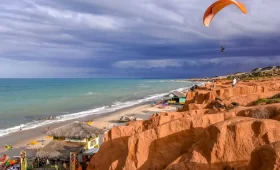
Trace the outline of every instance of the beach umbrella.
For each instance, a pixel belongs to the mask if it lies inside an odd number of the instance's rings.
[[[32,141],[31,140],[30,145],[35,145],[39,142],[35,141]]]
[[[93,121],[88,121],[87,123],[88,125],[92,125],[93,123]]]
[[[11,150],[12,148],[12,146],[7,144],[5,144],[5,149],[7,150]]]

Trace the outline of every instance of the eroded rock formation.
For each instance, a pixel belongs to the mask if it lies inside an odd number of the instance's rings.
[[[87,170],[158,170],[165,169],[170,170],[191,169],[189,170],[232,169],[275,169],[279,168],[280,138],[280,103],[257,106],[251,104],[259,98],[270,97],[280,92],[280,80],[277,79],[273,81],[267,80],[240,82],[232,89],[230,81],[218,81],[214,90],[210,91],[208,86],[199,89],[188,93],[186,103],[180,112],[174,112],[154,114],[149,120],[130,122],[125,126],[114,127],[109,133],[105,135],[105,139],[98,153],[94,155]]]
[[[188,152],[181,157],[177,162],[170,165],[167,169],[206,169],[222,169],[228,166],[235,168],[246,167],[250,158],[251,153],[254,149],[263,145],[268,144],[272,142],[280,141],[280,134],[277,132],[280,126],[280,122],[273,120],[265,119],[267,120],[259,120],[251,118],[237,117],[231,119],[211,125],[206,129],[204,133],[199,140],[199,141],[192,145]]]
[[[255,149],[251,154],[251,159],[248,168],[248,170],[271,170],[280,169],[280,141],[276,142],[261,146],[261,147]]]

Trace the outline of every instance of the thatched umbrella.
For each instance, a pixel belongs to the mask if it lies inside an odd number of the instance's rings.
[[[58,159],[64,159],[66,160],[70,158],[70,152],[80,152],[82,148],[83,150],[83,145],[82,145],[78,143],[74,143],[63,141],[53,140],[44,147],[37,152],[36,155],[37,157],[41,158]]]
[[[47,132],[47,135],[58,137],[62,137],[69,138],[77,139],[94,138],[98,136],[99,134],[103,134],[103,130],[93,126],[88,125],[88,124],[76,121],[76,122],[71,123],[66,125],[52,130]]]

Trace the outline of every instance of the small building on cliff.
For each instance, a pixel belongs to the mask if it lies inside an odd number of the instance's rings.
[[[164,96],[163,97],[163,101],[167,102],[168,104],[179,105],[177,104],[181,105],[185,104],[186,98],[186,94],[178,91],[174,91]]]

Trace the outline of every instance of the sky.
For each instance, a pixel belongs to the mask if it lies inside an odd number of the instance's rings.
[[[205,27],[202,22],[202,18],[207,7],[214,3],[214,0],[0,0],[0,78],[185,78],[223,75],[234,72],[247,71],[260,67],[280,65],[280,18],[276,12],[280,5],[280,0],[241,0],[249,12],[245,16],[236,6],[232,5],[225,8],[215,17],[209,27]],[[225,53],[220,53],[220,44],[226,47]]]

